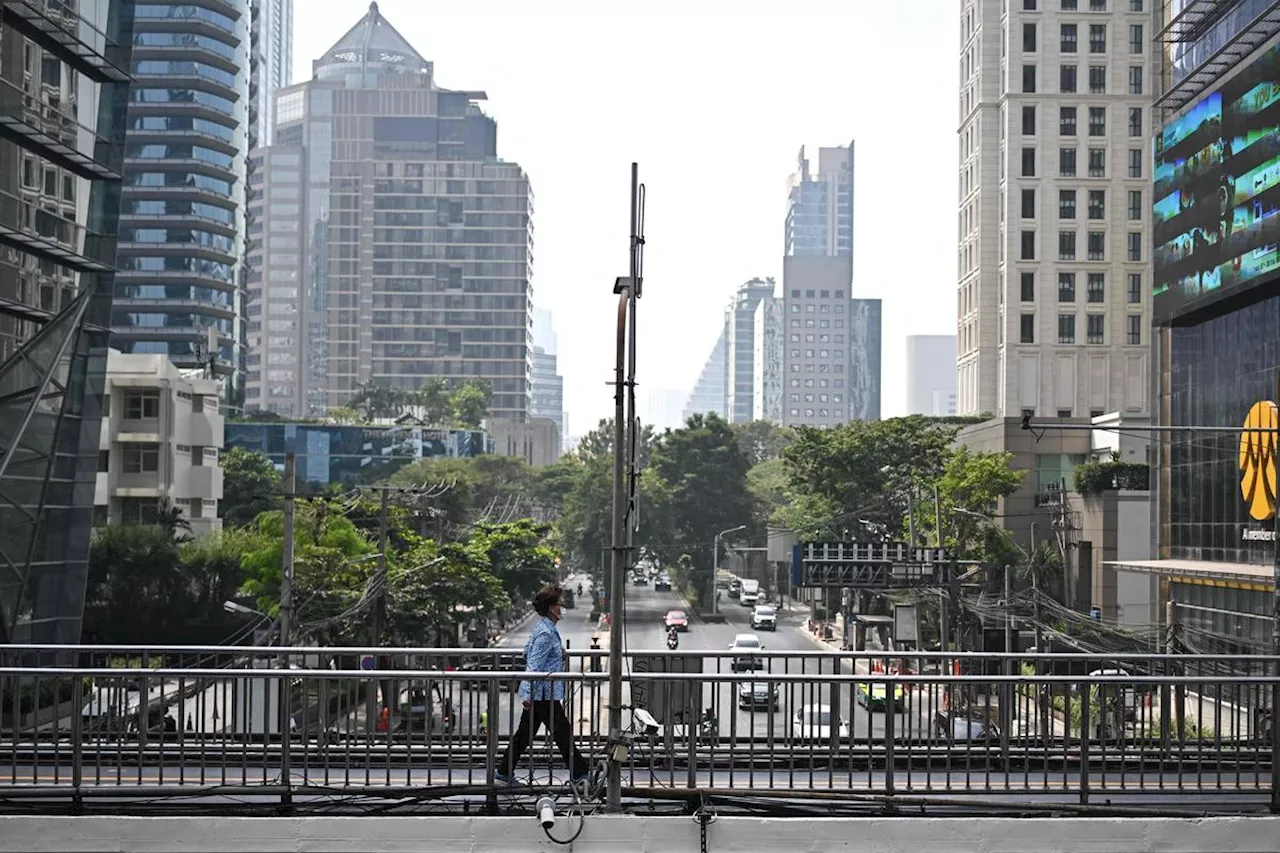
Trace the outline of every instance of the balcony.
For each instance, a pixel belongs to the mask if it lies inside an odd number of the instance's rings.
[[[123,146],[98,135],[95,131],[0,78],[0,134],[82,177],[92,180],[117,180],[121,177],[118,171],[123,155]]]
[[[224,444],[224,431],[225,427],[223,415],[207,409],[200,413],[190,413],[188,443],[193,446],[220,447]],[[217,467],[215,462],[212,467]]]
[[[149,214],[121,213],[119,219],[121,228],[131,227],[178,228],[190,227],[232,238],[237,237],[238,229],[233,225],[220,220],[195,214]]]
[[[61,218],[27,201],[0,191],[0,242],[25,252],[82,272],[110,272],[114,267],[115,251],[115,236],[93,232],[73,222]]]
[[[223,471],[218,465],[209,465],[191,466],[180,469],[173,496],[177,498],[201,498],[207,500],[221,500],[223,495]]]
[[[61,22],[45,14],[53,10],[46,3],[35,0],[2,0],[6,23],[86,76],[99,83],[129,83],[130,77],[126,70],[129,48],[119,44],[92,26],[89,21],[74,12],[72,8],[58,4],[64,13]],[[81,39],[77,34],[84,34],[92,39],[92,45]]]
[[[242,95],[238,89],[205,76],[195,75],[145,74],[135,74],[134,85],[140,87],[157,88],[189,89],[207,92],[232,101],[238,101]]]

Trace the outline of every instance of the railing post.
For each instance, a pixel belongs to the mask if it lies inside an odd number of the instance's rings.
[[[73,807],[78,811],[82,808],[83,754],[83,725],[82,710],[84,706],[83,687],[84,676],[74,675],[72,683],[72,706],[71,723]]]
[[[281,794],[281,805],[287,808],[292,805],[291,778],[291,729],[292,715],[291,711],[290,676],[289,662],[286,655],[281,655],[280,663],[282,667],[278,689],[278,721],[281,755],[281,779],[284,789]]]
[[[1089,788],[1091,729],[1091,697],[1092,685],[1086,680],[1081,691],[1080,738],[1080,793],[1079,797],[1081,805],[1087,805],[1089,801]],[[1070,699],[1068,694],[1067,706],[1068,710],[1067,719],[1069,727],[1070,721]]]
[[[498,681],[490,678],[486,685],[486,724],[485,728],[486,748],[486,785],[489,791],[486,797],[486,810],[491,814],[497,814],[498,808],[495,787],[496,762],[498,739],[497,731],[499,714]]]
[[[895,747],[897,707],[895,695],[896,691],[895,684],[886,684],[885,723],[885,797],[892,798],[896,793],[896,781],[895,777],[896,761],[896,751]],[[868,706],[868,730],[870,735],[872,715]],[[851,725],[851,742],[853,736]]]

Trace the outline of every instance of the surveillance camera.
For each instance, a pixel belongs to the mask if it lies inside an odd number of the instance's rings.
[[[537,801],[536,808],[540,825],[545,831],[554,828],[556,821],[556,817],[554,807],[554,800],[550,797],[544,796]]]
[[[660,727],[657,721],[647,710],[638,708],[633,712],[637,721],[644,729],[647,735],[656,735]]]

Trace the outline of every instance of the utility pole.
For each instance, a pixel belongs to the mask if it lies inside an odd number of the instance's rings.
[[[912,483],[907,492],[907,504],[908,530],[909,544],[913,548],[917,545],[915,519],[914,515],[915,493],[915,484]]]
[[[289,647],[292,642],[294,557],[295,547],[296,471],[296,453],[287,452],[285,458],[284,481],[283,485],[285,490],[283,516],[284,530],[282,548],[282,574],[280,598],[279,646]]]
[[[376,568],[372,583],[374,593],[370,624],[370,644],[374,660],[374,668],[378,668],[378,650],[381,644],[386,600],[387,566],[387,543],[389,531],[389,513],[390,487],[382,487],[380,492],[379,527],[379,549]],[[373,733],[378,712],[376,684],[370,683],[366,700],[367,727]],[[390,697],[386,697],[386,701],[390,704]]]

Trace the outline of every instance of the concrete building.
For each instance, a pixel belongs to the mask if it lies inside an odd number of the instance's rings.
[[[428,377],[486,380],[493,393],[490,411],[495,418],[523,420],[529,412],[531,355],[532,195],[522,168],[497,157],[496,122],[480,110],[484,92],[444,89],[436,84],[434,69],[372,5],[365,16],[315,62],[313,79],[277,92],[274,143],[252,154],[264,176],[262,195],[250,203],[255,219],[248,293],[252,355],[246,405],[284,414],[315,415],[347,402],[369,380],[416,391]]]
[[[490,418],[485,421],[485,428],[493,444],[493,452],[499,455],[520,458],[530,465],[536,467],[550,465],[560,458],[562,442],[558,427],[554,421],[544,418],[531,418],[525,421],[499,418]]]
[[[880,417],[880,300],[853,299],[853,209],[854,147],[852,141],[847,147],[819,148],[818,171],[814,173],[802,147],[796,172],[790,177],[782,287],[786,314],[784,361],[785,392],[782,420],[785,425],[833,426],[854,419],[871,420]]]
[[[133,3],[105,0],[88,4],[4,4],[0,12],[0,281],[0,525],[0,643],[79,643],[93,511],[93,498],[117,242],[120,187],[132,45]]]
[[[254,141],[252,147],[270,145],[273,140],[274,114],[274,96],[276,91],[290,85],[292,81],[294,12],[294,0],[252,0],[252,19],[251,28],[253,56],[250,90],[250,134]]]
[[[687,421],[691,415],[713,413],[727,418],[726,359],[727,352],[726,337],[722,329],[686,402],[682,415],[682,421]]]
[[[531,402],[529,412],[531,418],[544,418],[554,422],[562,439],[565,433],[563,398],[563,377],[557,372],[557,355],[553,352],[547,352],[535,345],[532,353],[531,374]]]
[[[164,355],[181,368],[196,369],[212,364],[226,400],[234,405],[243,397],[245,360],[242,263],[244,258],[246,170],[250,130],[251,0],[225,0],[197,7],[177,5],[167,0],[137,0],[127,139],[111,344],[125,353]]]
[[[912,335],[906,337],[907,393],[907,414],[917,414],[934,416],[956,415],[956,357],[955,353],[956,337],[948,335]]]
[[[958,413],[1077,418],[1112,412],[1143,416],[1148,410],[1151,229],[1149,155],[1159,51],[1151,44],[1159,3],[1088,0],[1065,2],[1009,2],[1005,0],[962,0],[961,43],[957,360]]]
[[[649,390],[644,399],[644,413],[642,417],[645,424],[652,425],[656,431],[661,432],[666,429],[679,429],[683,424],[681,417],[682,408],[687,397],[687,392],[681,390],[657,388]]]
[[[774,298],[775,283],[773,278],[754,278],[739,287],[726,308],[724,337],[727,347],[725,362],[726,412],[731,423],[744,423],[752,420],[755,347],[755,318],[757,306],[764,300]]]
[[[753,320],[753,331],[752,420],[768,420],[778,424],[782,423],[784,394],[785,308],[783,298],[767,297],[758,303]]]
[[[162,354],[125,354],[113,349],[108,351],[99,463],[94,497],[96,525],[154,522],[159,511],[170,506],[181,511],[196,535],[221,528],[218,509],[223,495],[223,474],[218,462],[224,443],[224,420],[219,411],[219,383],[212,379],[187,377]]]

